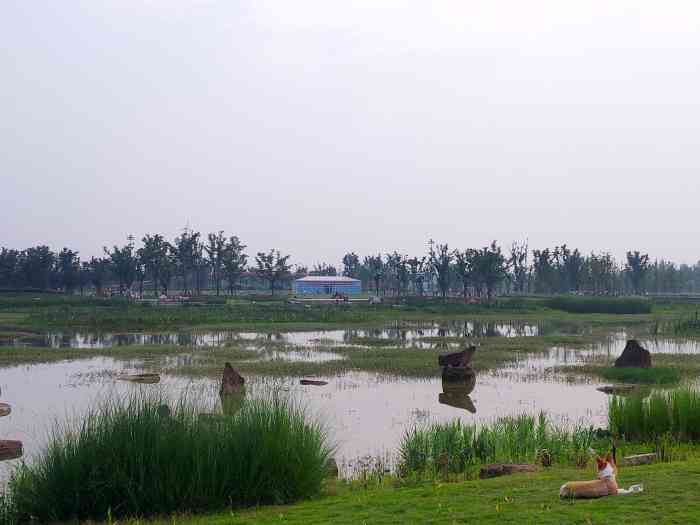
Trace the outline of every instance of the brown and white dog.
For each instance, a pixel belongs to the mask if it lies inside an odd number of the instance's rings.
[[[560,487],[560,497],[565,498],[598,498],[610,495],[619,495],[630,494],[636,492],[640,492],[644,489],[642,485],[635,485],[626,490],[619,488],[616,480],[617,472],[617,467],[611,453],[604,458],[600,457],[596,458],[598,473],[598,479],[590,481],[568,482]]]

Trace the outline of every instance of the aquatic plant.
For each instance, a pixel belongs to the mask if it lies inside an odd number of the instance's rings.
[[[404,433],[399,452],[399,472],[405,475],[412,472],[466,473],[484,463],[507,462],[534,462],[546,457],[548,462],[569,463],[579,465],[587,461],[588,453],[594,438],[593,427],[575,426],[571,428],[555,428],[543,412],[537,417],[529,415],[501,418],[490,424],[479,425],[462,423],[459,419],[451,422],[434,424],[421,428],[416,427]]]
[[[609,402],[608,418],[610,430],[616,435],[623,437],[628,440],[656,440],[667,434],[680,441],[692,441],[700,439],[700,395],[697,390],[690,387],[685,387],[668,392],[656,392],[647,398],[636,395],[625,397],[613,397]]]
[[[319,492],[331,452],[324,429],[317,423],[309,422],[300,408],[277,397],[249,401],[233,416],[199,417],[196,404],[183,400],[165,409],[160,398],[138,396],[107,401],[89,414],[79,423],[55,431],[46,450],[37,459],[15,470],[9,482],[7,495],[15,515],[22,520],[31,517],[41,522],[90,519],[103,520],[109,513],[115,517],[148,515],[270,503],[281,504],[312,496]]]
[[[544,303],[550,308],[560,310],[571,313],[581,313],[590,314],[594,313],[607,314],[649,314],[652,310],[652,306],[650,302],[644,299],[628,297],[592,297],[570,296],[555,296]]]
[[[599,375],[608,380],[626,383],[655,384],[660,385],[678,383],[681,378],[681,372],[678,368],[662,367],[647,368],[625,367],[606,367],[599,370]]]

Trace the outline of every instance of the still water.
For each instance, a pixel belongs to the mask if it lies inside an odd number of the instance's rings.
[[[441,378],[413,379],[363,372],[356,372],[321,379],[328,381],[326,386],[301,386],[298,378],[247,377],[247,396],[259,396],[273,388],[281,390],[307,407],[310,414],[325,423],[337,448],[336,460],[346,472],[359,457],[385,458],[389,465],[404,433],[417,425],[460,418],[465,422],[485,422],[500,416],[545,412],[556,422],[590,424],[597,427],[606,425],[607,396],[595,390],[599,380],[581,378],[573,380],[552,371],[553,367],[580,363],[585,359],[598,356],[613,358],[622,353],[627,335],[621,332],[611,336],[606,342],[584,350],[557,348],[538,354],[528,354],[495,370],[477,374],[472,389],[457,392],[444,390]],[[25,445],[25,460],[30,460],[45,444],[50,431],[57,424],[76,419],[104,398],[138,391],[159,392],[176,399],[186,391],[200,400],[216,405],[219,378],[193,379],[165,374],[158,385],[135,384],[115,380],[121,372],[143,372],[144,360],[123,361],[100,357],[77,360],[0,368],[1,400],[12,405],[12,414],[0,419],[0,439],[20,439]],[[302,341],[297,351],[280,353],[290,359],[328,359],[334,357],[333,351],[323,352],[313,348],[314,340],[328,341],[346,337],[346,331],[288,333],[283,335],[287,340]],[[656,340],[641,343],[653,352],[676,353],[700,353],[700,343],[692,341]],[[16,460],[0,463],[0,478],[5,477]],[[249,338],[258,340],[268,334],[252,334]]]

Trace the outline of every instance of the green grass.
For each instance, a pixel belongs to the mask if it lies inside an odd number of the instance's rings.
[[[307,420],[303,411],[296,406],[275,397],[246,402],[237,414],[212,419],[198,417],[197,405],[184,400],[171,407],[171,415],[162,415],[161,400],[153,397],[131,397],[105,402],[80,422],[66,428],[57,429],[43,454],[13,472],[4,502],[21,522],[32,516],[41,523],[73,519],[104,519],[109,516],[135,516],[208,510],[268,503],[287,503],[319,494],[331,452],[323,427]]]
[[[657,440],[665,436],[669,436],[681,441],[694,441],[700,439],[700,393],[691,387],[684,387],[672,391],[652,393],[649,397],[636,396],[622,397],[614,397],[609,401],[608,418],[610,430],[615,434],[623,437],[628,440]]]
[[[400,446],[400,471],[404,475],[415,473],[445,474],[450,473],[468,473],[485,463],[541,463],[543,459],[558,463],[585,465],[589,458],[589,448],[593,445],[595,433],[592,427],[576,426],[569,429],[553,427],[547,419],[546,415],[541,413],[538,417],[523,415],[516,417],[500,418],[491,424],[479,425],[463,423],[459,419],[452,422],[435,424],[410,430],[405,433]]]
[[[633,368],[603,367],[598,372],[601,377],[613,381],[625,383],[653,384],[658,385],[665,385],[677,383],[681,380],[681,373],[679,369],[668,367],[638,368]]]
[[[451,483],[429,482],[410,487],[398,487],[388,484],[372,490],[354,490],[350,487],[328,487],[326,497],[289,506],[274,506],[202,516],[172,516],[151,525],[241,525],[245,524],[268,525],[284,523],[290,525],[316,525],[332,523],[336,525],[364,524],[381,525],[398,523],[448,525],[467,523],[490,525],[515,524],[535,525],[590,524],[601,525],[688,524],[700,522],[700,460],[694,459],[689,461],[636,467],[620,467],[618,480],[623,488],[635,483],[644,483],[644,493],[626,497],[610,497],[594,500],[559,500],[559,487],[567,481],[594,479],[594,470],[558,466],[532,474],[522,474],[492,479]]]
[[[648,301],[644,299],[628,297],[590,297],[568,296],[555,296],[544,303],[550,308],[571,313],[584,314],[602,313],[603,314],[649,314],[652,310],[652,304]]]

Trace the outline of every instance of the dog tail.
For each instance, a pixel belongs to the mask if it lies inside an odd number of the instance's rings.
[[[639,492],[643,492],[644,490],[643,484],[637,484],[630,486],[629,489],[618,489],[617,494],[620,495],[626,495],[633,494]]]

